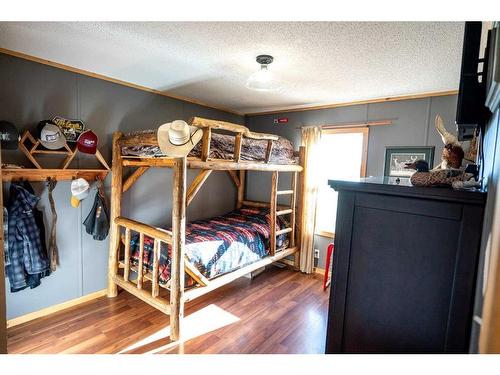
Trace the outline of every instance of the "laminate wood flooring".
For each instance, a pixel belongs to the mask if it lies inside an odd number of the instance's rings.
[[[185,353],[197,354],[206,353],[324,353],[329,290],[323,293],[321,280],[318,275],[307,275],[294,271],[270,266],[262,273],[253,279],[241,278],[194,301],[187,304],[184,324],[185,340],[181,343],[171,343],[168,337],[169,318],[132,295],[122,290],[116,298],[102,297],[68,309],[8,329],[8,353]]]

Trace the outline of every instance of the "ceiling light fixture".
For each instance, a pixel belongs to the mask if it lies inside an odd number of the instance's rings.
[[[248,79],[246,83],[246,87],[253,90],[262,91],[271,91],[279,89],[280,87],[279,83],[273,77],[272,72],[268,69],[268,65],[273,62],[273,57],[269,55],[260,55],[256,57],[257,64],[260,64],[260,70],[252,74]]]

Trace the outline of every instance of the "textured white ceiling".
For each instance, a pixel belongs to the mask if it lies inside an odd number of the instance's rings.
[[[463,23],[447,22],[158,22],[151,23],[85,22],[52,23],[46,22],[0,22],[0,47],[13,50],[151,88],[188,97],[243,113],[280,109],[288,107],[336,103],[436,91],[453,90],[458,88],[463,32]],[[263,53],[274,55],[275,59],[270,68],[284,87],[278,92],[258,92],[245,88],[246,78],[259,68],[254,57]]]

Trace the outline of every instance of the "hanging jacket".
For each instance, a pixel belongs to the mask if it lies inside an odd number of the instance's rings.
[[[3,228],[4,248],[4,263],[6,271],[8,269],[7,268],[10,264],[10,260],[8,244],[8,211],[6,207],[3,207]]]
[[[12,183],[10,187],[10,197],[8,209],[8,247],[10,264],[7,270],[11,291],[16,292],[27,287],[34,288],[40,285],[40,279],[50,274],[49,261],[46,255],[46,252],[42,245],[40,230],[36,222],[34,210],[39,198],[20,185]]]
[[[33,210],[34,215],[36,224],[38,226],[40,234],[40,238],[43,252],[46,257],[50,259],[49,253],[47,249],[45,234],[44,211],[35,207]],[[26,181],[22,181],[17,184],[20,185],[30,193],[33,195],[35,195],[34,189],[30,183]],[[3,237],[7,239],[7,236]]]
[[[107,208],[105,203],[105,199],[102,190],[102,188],[98,188],[92,208],[88,215],[83,224],[84,224],[87,233],[93,235],[93,240],[103,240],[107,237],[109,229],[109,216]]]

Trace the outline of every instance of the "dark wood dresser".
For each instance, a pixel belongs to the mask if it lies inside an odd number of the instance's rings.
[[[329,181],[330,186],[339,192],[335,239],[333,279],[330,294],[327,331],[326,353],[468,353],[483,215],[486,193],[478,191],[456,191],[451,189],[412,187],[405,178],[398,185],[387,178],[366,178],[356,182]]]

